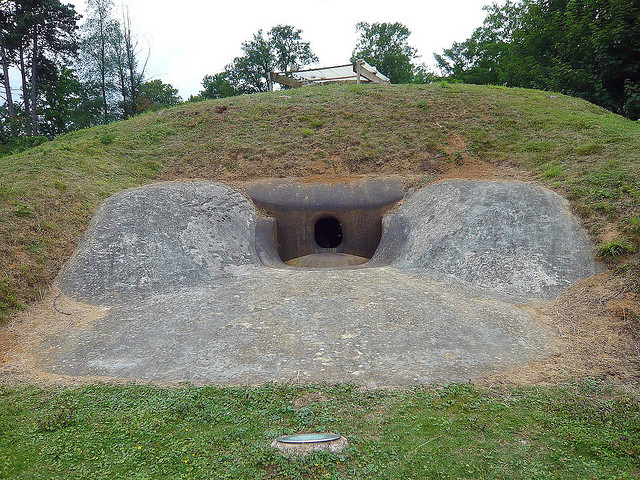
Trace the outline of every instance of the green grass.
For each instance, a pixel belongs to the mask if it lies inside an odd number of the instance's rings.
[[[603,257],[607,257],[616,258],[623,254],[635,252],[635,247],[629,240],[625,239],[621,239],[608,242],[604,242],[598,245],[596,250],[599,256]]]
[[[336,85],[244,96],[180,106],[121,122],[69,134],[16,155],[0,158],[0,277],[7,280],[1,289],[18,294],[16,301],[0,304],[0,318],[10,315],[14,304],[26,304],[41,297],[80,239],[93,213],[104,198],[123,189],[165,179],[207,179],[225,181],[262,177],[305,176],[317,172],[318,160],[325,159],[327,174],[351,175],[391,173],[435,180],[450,167],[464,165],[465,159],[482,160],[499,168],[507,164],[528,171],[542,184],[566,196],[593,236],[594,245],[602,242],[601,234],[615,230],[634,245],[635,253],[627,253],[612,260],[619,265],[633,264],[640,270],[640,230],[631,228],[630,219],[640,217],[640,123],[629,121],[582,100],[541,91],[445,83],[430,85]],[[640,291],[640,275],[631,276],[632,288]]]
[[[14,479],[211,478],[335,478],[409,479],[413,478],[506,479],[637,478],[640,473],[640,401],[592,380],[563,387],[480,389],[465,385],[399,390],[363,390],[351,385],[331,386],[265,386],[253,388],[188,387],[172,389],[143,386],[94,386],[60,389],[42,389],[35,387],[0,387],[0,478]],[[285,458],[270,447],[272,439],[285,433],[329,431],[345,435],[351,445],[339,455],[315,454],[305,458]]]

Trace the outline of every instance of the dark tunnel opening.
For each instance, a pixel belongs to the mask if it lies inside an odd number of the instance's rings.
[[[343,237],[342,224],[335,217],[325,217],[320,219],[315,223],[314,232],[314,238],[317,245],[322,248],[331,249],[336,248],[342,244]]]

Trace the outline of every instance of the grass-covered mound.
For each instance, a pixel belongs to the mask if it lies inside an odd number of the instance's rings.
[[[562,337],[572,339],[557,358],[545,358],[480,388],[467,385],[372,391],[350,385],[320,386],[269,385],[239,388],[94,385],[63,387],[0,384],[0,478],[426,478],[637,478],[640,470],[638,380],[639,265],[640,211],[640,126],[583,101],[546,92],[460,85],[439,84],[424,86],[329,86],[263,94],[181,106],[103,127],[76,132],[18,155],[0,158],[0,316],[10,317],[17,308],[40,297],[76,246],[100,200],[120,190],[159,180],[199,178],[232,182],[261,177],[288,176],[343,179],[363,175],[405,175],[417,186],[445,177],[532,179],[565,195],[586,224],[599,251],[617,273],[601,275],[572,287],[542,309]],[[329,430],[347,435],[351,446],[339,456],[319,454],[301,459],[282,458],[268,444],[278,434]],[[0,367],[7,347],[19,349],[7,327],[21,322],[5,322],[0,329]],[[553,387],[495,386],[503,381],[517,383],[562,383]],[[594,376],[624,383],[628,394],[607,386]],[[583,380],[566,383],[555,381],[554,371],[562,378],[573,375]]]
[[[638,250],[640,235],[640,125],[584,101],[542,91],[444,84],[393,86],[346,85],[298,89],[184,105],[114,124],[71,133],[20,154],[0,158],[0,317],[41,296],[71,253],[100,201],[119,190],[159,180],[194,178],[233,181],[264,177],[295,177],[336,174],[342,177],[365,175],[409,175],[419,185],[438,179],[453,168],[463,169],[470,164],[522,171],[567,197],[590,230],[602,256],[617,258],[616,265],[627,271],[630,288],[638,289]]]

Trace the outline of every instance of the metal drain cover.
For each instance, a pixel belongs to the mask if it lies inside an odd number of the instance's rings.
[[[287,436],[282,436],[277,438],[277,442],[289,444],[310,444],[328,442],[334,441],[340,439],[341,435],[322,433],[315,433],[313,434],[299,434]]]

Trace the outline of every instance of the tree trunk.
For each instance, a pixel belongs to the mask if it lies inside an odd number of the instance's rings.
[[[29,95],[28,90],[26,78],[26,69],[24,59],[24,48],[21,43],[19,48],[20,58],[20,66],[22,85],[23,97],[25,116],[25,129],[27,136],[32,136],[32,130],[30,122],[30,118],[29,114],[31,110],[30,109]]]
[[[124,58],[119,53],[118,58],[118,78],[120,85],[120,92],[122,97],[123,113],[123,119],[129,118],[127,105],[128,105],[127,79],[126,69],[124,62]]]
[[[37,111],[37,70],[38,48],[38,31],[36,27],[34,27],[33,38],[33,50],[31,78],[31,92],[32,124],[33,135],[35,136],[39,135]]]
[[[11,89],[6,53],[3,45],[0,45],[0,53],[4,78],[4,84],[6,96],[6,100],[9,116],[11,120],[15,120],[16,115],[12,97],[12,93]],[[12,132],[15,127],[12,123]]]
[[[125,49],[127,61],[127,67],[129,78],[129,85],[130,89],[129,96],[129,104],[125,107],[132,116],[134,112],[137,100],[137,96],[139,85],[137,85],[136,70],[135,47],[132,42],[130,26],[127,22],[124,27]]]
[[[129,79],[129,112],[132,116],[136,113],[136,109],[141,87],[149,58],[150,52],[147,52],[147,56],[140,70],[138,72],[138,60],[136,57],[137,42],[134,38],[131,28],[131,21],[127,11],[123,16],[123,35],[125,46],[125,51],[127,62],[127,68]]]
[[[108,123],[108,108],[106,86],[107,68],[106,61],[107,63],[106,42],[107,42],[105,28],[105,18],[106,14],[102,5],[99,5],[98,10],[100,35],[99,33],[100,43],[100,59],[99,63],[101,80],[101,89],[103,105],[103,119],[105,124]]]

